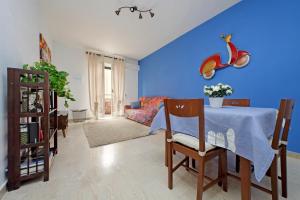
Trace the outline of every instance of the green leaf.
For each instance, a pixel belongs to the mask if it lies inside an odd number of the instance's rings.
[[[23,65],[23,69],[28,69],[42,71],[48,72],[50,85],[51,90],[55,91],[59,97],[64,97],[65,99],[65,103],[64,105],[67,109],[68,105],[68,100],[75,101],[76,101],[73,96],[70,89],[69,88],[69,82],[67,78],[69,74],[67,72],[63,71],[58,71],[55,66],[50,63],[45,62],[43,61],[39,61],[41,62],[36,62],[32,65],[25,64]],[[29,78],[25,76],[26,77],[22,77],[21,81],[24,82],[30,82]]]

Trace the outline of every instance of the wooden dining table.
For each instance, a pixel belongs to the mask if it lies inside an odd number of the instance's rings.
[[[206,141],[212,145],[218,146],[227,149],[235,154],[240,156],[240,168],[239,177],[241,181],[241,200],[251,200],[251,165],[254,165],[254,174],[257,181],[261,181],[265,175],[271,164],[274,157],[274,151],[269,144],[269,140],[274,131],[277,113],[277,109],[269,108],[243,107],[235,107],[227,106],[220,108],[213,108],[209,106],[205,106],[205,123]],[[172,116],[171,115],[172,131],[182,133],[196,137],[198,137],[198,120],[195,118],[184,118]],[[154,118],[152,122],[150,130],[153,134],[157,132],[157,130],[166,128],[165,116],[164,111],[164,107],[162,107]]]

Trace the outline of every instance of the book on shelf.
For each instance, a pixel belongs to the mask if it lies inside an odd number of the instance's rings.
[[[44,169],[44,157],[42,156],[35,157],[33,158],[29,156],[30,157],[23,160],[20,166],[20,174],[21,176],[28,175],[33,174],[38,172],[42,172]],[[49,151],[49,162],[51,162],[53,157],[53,152],[51,151]],[[29,171],[29,174],[28,173]]]
[[[44,108],[43,102],[43,90],[30,89],[26,88],[22,88],[20,92],[21,94],[21,103],[20,101],[21,107],[21,112],[29,112],[33,113],[37,112],[38,113],[43,112]]]
[[[30,143],[36,143],[38,142],[39,130],[39,124],[36,122],[32,122],[28,124],[29,140]]]
[[[28,164],[28,158],[24,160],[21,164],[20,168],[21,170],[23,169],[27,169],[28,167],[28,166],[30,167],[28,168],[39,166],[44,165],[44,159],[45,158],[41,157],[34,159],[30,157],[29,158],[29,165]]]
[[[42,157],[38,158],[40,159],[35,159],[29,158],[29,161],[28,158],[24,160],[21,164],[20,168],[20,172],[21,176],[23,175],[27,175],[29,171],[29,174],[43,171],[44,169],[44,158]]]
[[[28,144],[29,138],[28,129],[26,124],[20,124],[20,141],[22,145],[27,144]]]
[[[21,160],[20,170],[20,174],[21,176],[28,175],[28,171],[30,174],[43,171],[44,169],[44,157],[41,156],[36,158],[31,158],[29,155],[29,158],[24,158],[26,159]],[[52,155],[50,152],[49,159],[51,159]],[[8,170],[6,168],[6,174]]]
[[[41,128],[39,131],[39,137],[38,135],[39,142],[43,141],[44,140],[44,136],[43,131]]]
[[[39,123],[37,122],[31,122],[27,123],[20,123],[20,141],[22,145],[32,143],[32,144],[43,141],[44,137],[43,131],[40,127]]]

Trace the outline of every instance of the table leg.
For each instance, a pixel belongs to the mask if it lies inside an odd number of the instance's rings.
[[[240,168],[241,186],[241,199],[244,200],[251,200],[251,164],[249,160],[245,158],[241,157],[240,158]]]

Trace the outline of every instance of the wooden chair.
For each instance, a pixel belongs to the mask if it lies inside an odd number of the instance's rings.
[[[294,101],[290,99],[282,99],[280,103],[279,111],[277,117],[274,133],[271,142],[271,146],[274,150],[275,154],[273,161],[269,169],[269,172],[271,180],[271,190],[263,187],[259,185],[252,183],[252,186],[263,191],[268,193],[272,195],[272,200],[278,200],[278,179],[281,179],[282,193],[282,197],[287,198],[287,151],[288,135],[290,127],[294,105]],[[280,157],[281,171],[281,177],[278,177],[278,163],[277,161]],[[231,176],[237,178],[235,175],[229,174]]]
[[[245,107],[249,107],[250,105],[250,99],[224,99],[223,102],[223,106],[232,106]]]
[[[278,178],[281,179],[282,193],[282,197],[287,198],[287,152],[288,134],[290,129],[290,125],[292,117],[292,114],[294,106],[294,100],[288,99],[282,99],[280,103],[279,112],[278,112],[276,124],[274,133],[272,143],[271,145],[275,152],[275,156],[271,165],[270,170],[272,190],[270,191],[272,195],[272,199],[278,200]],[[277,172],[277,159],[280,158],[281,170],[281,177],[278,177]]]
[[[164,99],[165,109],[166,123],[167,149],[168,171],[168,185],[169,189],[173,189],[173,174],[180,166],[184,166],[187,169],[193,171],[197,173],[197,200],[202,200],[202,196],[204,191],[212,186],[217,183],[221,183],[224,191],[227,191],[227,157],[226,150],[218,147],[215,147],[205,142],[204,109],[204,100],[202,99],[178,100],[180,99]],[[199,125],[199,139],[185,134],[179,133],[173,134],[171,126],[170,115],[181,117],[198,117]],[[220,171],[217,178],[213,179],[205,176],[205,163],[213,158],[218,156],[221,161],[221,167],[217,168],[222,171]],[[173,168],[173,150],[182,153],[186,157]],[[189,159],[190,157],[198,161],[199,163],[197,171],[189,167]],[[205,185],[204,185],[204,178],[208,178],[211,182]]]
[[[249,107],[250,105],[250,99],[224,99],[223,102],[223,106],[232,106],[245,107]],[[240,160],[240,158],[237,154],[236,157],[236,164],[235,169],[236,167],[236,172],[239,172]]]

